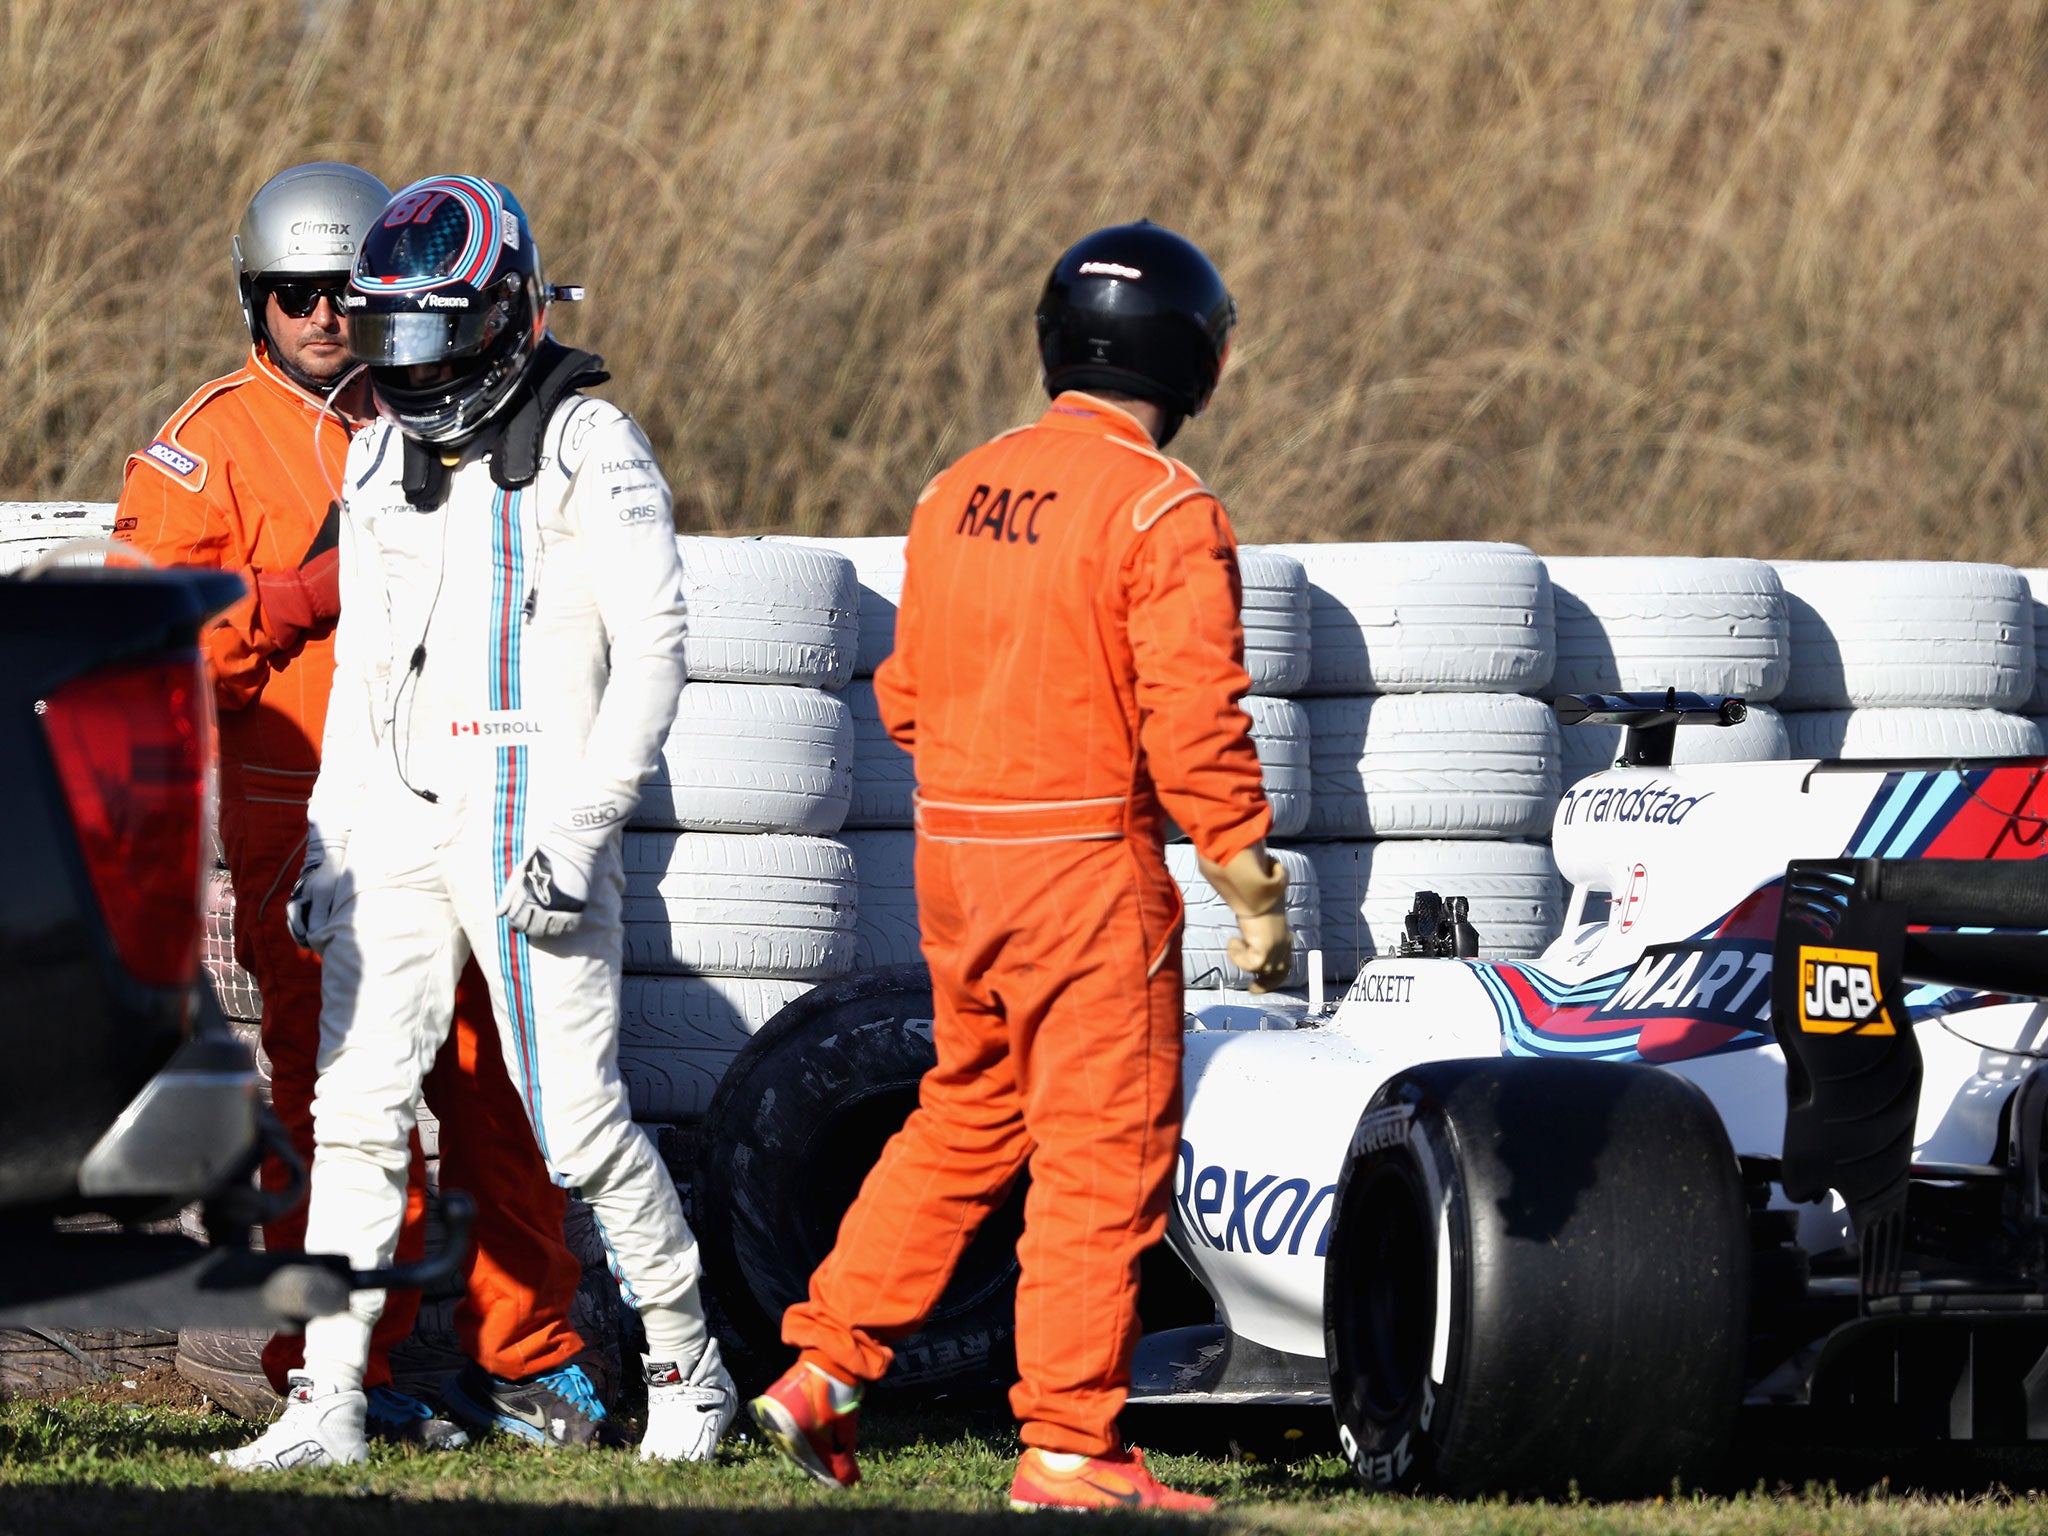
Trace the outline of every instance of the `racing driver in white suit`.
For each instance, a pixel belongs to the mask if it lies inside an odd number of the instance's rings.
[[[523,210],[502,186],[446,175],[401,190],[362,243],[349,297],[352,353],[369,366],[381,421],[357,435],[347,457],[336,675],[303,870],[291,907],[296,932],[323,955],[323,1015],[306,1250],[345,1255],[359,1269],[391,1261],[405,1198],[407,1146],[422,1078],[450,1026],[456,980],[472,950],[488,978],[506,1059],[555,1179],[590,1203],[648,1340],[645,1459],[709,1459],[733,1415],[737,1397],[703,1321],[696,1249],[671,1180],[631,1115],[616,1060],[622,934],[620,833],[671,723],[683,680],[684,611],[669,492],[638,424],[613,405],[575,392],[606,377],[597,358],[556,344],[545,329],[549,296]],[[359,1292],[351,1312],[312,1321],[283,1417],[228,1464],[258,1468],[364,1460],[362,1370],[382,1292]]]

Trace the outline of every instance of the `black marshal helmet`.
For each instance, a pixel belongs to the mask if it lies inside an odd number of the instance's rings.
[[[362,241],[349,286],[350,351],[368,366],[379,413],[396,423],[407,436],[423,443],[453,446],[473,436],[512,395],[545,335],[548,294],[528,220],[511,192],[495,183],[465,176],[437,176],[410,184],[392,198]],[[439,376],[422,379],[413,370],[434,365]]]
[[[1237,309],[1214,265],[1192,242],[1147,220],[1096,230],[1069,249],[1054,265],[1036,314],[1047,391],[1054,396],[1068,389],[1111,391],[1155,402],[1168,413],[1159,443],[1169,441],[1185,418],[1201,414],[1216,387]]]

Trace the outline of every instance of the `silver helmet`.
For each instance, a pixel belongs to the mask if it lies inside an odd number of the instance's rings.
[[[251,200],[230,245],[237,291],[252,341],[265,341],[262,325],[263,307],[255,289],[259,279],[290,274],[345,274],[352,269],[362,239],[390,199],[390,191],[378,178],[356,167],[336,162],[313,162],[289,168],[267,181]]]

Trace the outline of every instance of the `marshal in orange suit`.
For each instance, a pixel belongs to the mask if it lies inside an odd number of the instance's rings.
[[[324,396],[349,369],[343,302],[356,243],[387,201],[383,184],[357,168],[321,163],[286,170],[257,193],[234,241],[235,269],[253,344],[245,366],[194,393],[147,448],[128,459],[115,533],[162,565],[206,565],[245,572],[253,590],[204,636],[219,713],[221,838],[237,897],[236,956],[260,985],[275,1112],[309,1165],[321,1002],[319,963],[288,936],[284,906],[300,864],[333,670],[338,591],[332,568],[339,486],[351,430],[368,407],[367,392],[352,383],[330,405]],[[526,1378],[559,1370],[583,1347],[567,1316],[581,1268],[563,1241],[564,1193],[553,1187],[502,1059],[482,978],[465,971],[453,1034],[426,1083],[426,1098],[446,1128],[442,1180],[476,1199],[476,1251],[455,1323],[466,1354],[495,1378]],[[388,1349],[411,1333],[419,1299],[410,1292],[389,1298],[367,1376],[373,1431],[388,1439],[457,1444],[464,1435],[430,1406],[391,1389]],[[274,1337],[263,1356],[266,1373],[280,1393],[302,1357],[296,1334]],[[424,1169],[416,1142],[404,1258],[422,1251]],[[298,1248],[304,1232],[304,1205],[263,1229],[272,1251]],[[280,1188],[288,1173],[272,1159],[261,1174],[266,1188]]]
[[[933,978],[938,1065],[922,1080],[919,1106],[869,1175],[809,1293],[783,1321],[800,1362],[751,1407],[764,1432],[823,1483],[851,1485],[858,1388],[887,1371],[893,1342],[916,1330],[981,1222],[1029,1166],[1016,1312],[1017,1384],[1010,1395],[1026,1444],[1010,1493],[1016,1508],[1209,1506],[1159,1484],[1117,1434],[1136,1334],[1139,1256],[1163,1234],[1181,1115],[1181,901],[1161,852],[1167,814],[1189,833],[1209,877],[1240,917],[1231,955],[1261,989],[1285,980],[1292,945],[1281,909],[1286,879],[1263,845],[1271,819],[1248,729],[1236,544],[1225,511],[1191,470],[1158,450],[1208,399],[1220,371],[1235,308],[1213,266],[1190,242],[1148,223],[1097,231],[1056,264],[1037,317],[1052,406],[1041,419],[970,452],[929,486],[913,514],[895,651],[875,677],[884,723],[914,758],[918,780],[916,878],[924,952]]]

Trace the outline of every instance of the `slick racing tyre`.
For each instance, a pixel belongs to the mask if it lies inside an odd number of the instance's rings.
[[[1255,695],[1282,697],[1300,693],[1309,683],[1311,664],[1309,588],[1306,568],[1294,556],[1277,549],[1258,546],[1239,546],[1239,563],[1242,585],[1241,621],[1244,635],[1245,663]]]
[[[680,536],[677,541],[682,563],[687,625],[685,644],[686,674],[691,680],[780,684],[837,689],[851,677],[856,662],[859,589],[852,562],[830,550],[762,539]]]
[[[1227,959],[1227,943],[1240,934],[1235,916],[1200,872],[1198,855],[1191,844],[1175,843],[1166,848],[1166,863],[1180,890],[1185,911],[1182,939],[1183,977],[1188,986],[1246,988],[1251,978]],[[1271,848],[1270,852],[1289,877],[1283,905],[1293,937],[1293,965],[1285,985],[1294,989],[1307,985],[1307,952],[1321,947],[1322,905],[1313,864],[1302,850]]]
[[[1311,740],[1312,784],[1306,835],[1312,838],[1465,837],[1492,838],[1546,835],[1561,791],[1559,729],[1550,708],[1540,701],[1511,695],[1463,693],[1306,700]]]
[[[1712,694],[1735,694],[1753,703],[1774,699],[1786,684],[1790,661],[1790,629],[1784,592],[1777,573],[1765,561],[1725,558],[1553,557],[1545,559],[1555,605],[1558,663],[1548,689],[1552,694],[1677,689]]]
[[[1786,715],[1790,758],[1882,759],[1887,758],[1980,758],[2042,755],[2043,743],[2039,726],[2025,717],[1987,709],[1872,708],[1799,712]]]
[[[782,832],[827,835],[838,831],[847,813],[853,786],[854,726],[844,698],[813,688],[689,681],[681,691],[675,719],[629,826],[644,828],[726,832]]]
[[[1360,1118],[1340,1174],[1325,1280],[1325,1350],[1342,1450],[1367,1485],[1465,1498],[1487,1494],[1645,1497],[1709,1476],[1723,1459],[1740,1398],[1746,1341],[1749,1223],[1736,1160],[1714,1108],[1692,1084],[1652,1066],[1495,1057],[1430,1063],[1400,1072],[1379,1089]]]
[[[805,981],[731,977],[626,975],[621,983],[618,1063],[636,1120],[675,1123],[694,1119],[703,1114],[719,1081],[748,1040],[785,1006],[812,989]]]
[[[845,846],[831,839],[775,834],[628,832],[624,835],[624,968],[631,972],[666,975],[705,975],[815,981],[845,973],[853,965],[855,884],[852,856]]]
[[[785,536],[779,541],[815,547],[847,558],[853,565],[859,585],[858,602],[858,645],[853,676],[869,677],[893,649],[896,614],[900,603],[905,569],[905,539],[901,536],[821,538]]]
[[[1535,692],[1549,683],[1557,655],[1549,580],[1538,557],[1518,544],[1445,542],[1278,545],[1265,547],[1301,560],[1310,582],[1310,694],[1321,695],[1439,692]]]
[[[1673,763],[1679,765],[1730,762],[1783,760],[1793,756],[1785,718],[1767,705],[1750,705],[1745,719],[1735,726],[1682,727],[1674,738]],[[1561,728],[1562,786],[1567,790],[1584,778],[1612,767],[1625,739],[1622,727],[1575,725]]]
[[[1327,978],[1350,979],[1366,958],[1396,954],[1416,891],[1467,897],[1482,956],[1492,959],[1528,958],[1537,955],[1560,934],[1565,908],[1565,886],[1547,846],[1535,843],[1452,840],[1394,840],[1382,842],[1335,842],[1307,844],[1299,848],[1314,869],[1322,910],[1321,938]]]
[[[913,824],[914,763],[910,755],[895,743],[882,724],[873,684],[865,678],[850,682],[842,695],[850,710],[853,755],[850,800],[845,822],[846,827],[909,829]]]
[[[807,1295],[811,1274],[834,1245],[842,1217],[887,1141],[916,1107],[919,1081],[935,1063],[930,982],[922,966],[859,973],[822,986],[786,1007],[744,1047],[721,1083],[703,1122],[692,1218],[703,1256],[706,1289],[737,1349],[728,1361],[742,1379],[767,1380],[793,1355],[781,1341],[782,1313]],[[1013,1356],[1016,1241],[1021,1232],[1025,1179],[982,1225],[921,1332],[895,1345],[895,1360],[882,1385],[923,1394],[991,1388],[1008,1380]]]
[[[2019,572],[2006,566],[1949,562],[1858,561],[1830,562],[1773,561],[1786,591],[1791,624],[1792,664],[1788,684],[1778,700],[1780,710],[1912,707],[2018,709],[2035,690],[2034,619],[2029,591]]]
[[[855,969],[865,971],[889,966],[922,964],[915,878],[915,832],[908,830],[873,829],[843,832],[839,840],[853,852],[857,882]]]

